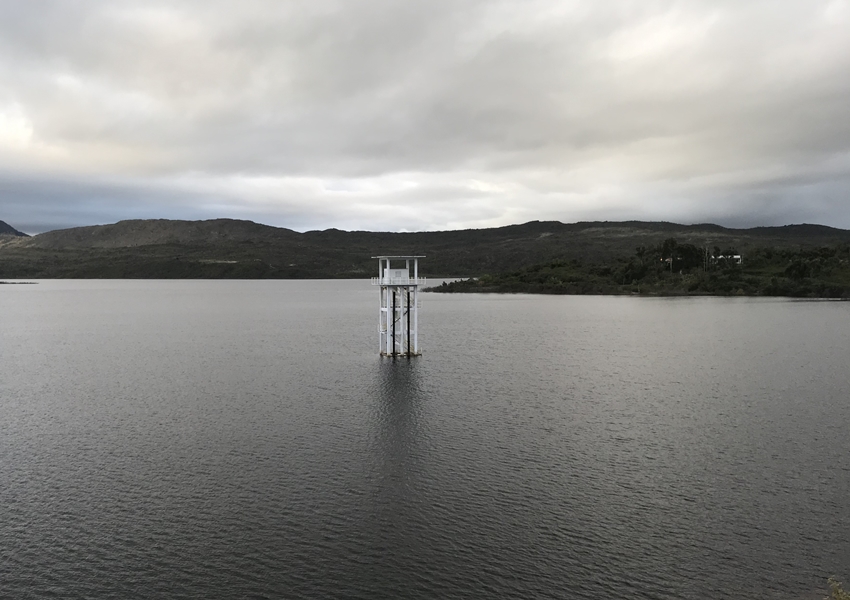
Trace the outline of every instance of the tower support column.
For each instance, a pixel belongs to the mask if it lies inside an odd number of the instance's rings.
[[[385,356],[416,356],[421,354],[418,335],[418,296],[419,286],[425,284],[425,280],[418,277],[418,259],[422,256],[379,256],[379,273],[378,277],[372,280],[373,285],[379,286],[380,307],[378,328],[380,353]],[[404,260],[404,268],[393,267],[392,262]],[[411,278],[411,265],[414,269]]]

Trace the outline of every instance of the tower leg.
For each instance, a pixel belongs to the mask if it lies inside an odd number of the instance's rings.
[[[396,355],[396,320],[397,322],[396,313],[396,292],[395,288],[392,288],[392,349],[391,353],[394,358]]]
[[[414,344],[413,343],[414,350],[417,354],[421,351],[419,350],[418,337],[418,285],[414,290],[413,304],[414,308],[413,326]]]
[[[385,293],[385,288],[381,287],[379,290],[379,299],[380,303],[379,310],[379,321],[378,325],[379,343],[379,353],[384,352],[384,335],[383,333],[385,329],[384,325]]]

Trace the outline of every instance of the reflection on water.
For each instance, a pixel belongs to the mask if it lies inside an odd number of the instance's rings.
[[[417,456],[422,450],[419,446],[423,434],[421,427],[422,396],[417,376],[418,358],[408,358],[396,359],[389,358],[380,360],[377,370],[379,380],[378,413],[377,421],[378,433],[376,453],[380,462],[379,471],[381,494],[387,502],[408,503],[414,491],[415,478],[420,468],[417,464]]]
[[[364,577],[363,589],[368,597],[381,596],[392,590],[397,594],[406,595],[421,587],[421,566],[433,550],[423,541],[423,531],[428,523],[423,504],[422,459],[427,450],[422,421],[422,395],[417,377],[420,358],[410,359],[377,358],[374,365],[377,393],[371,400],[376,408],[375,428],[376,432],[372,453],[374,465],[368,504],[369,508],[364,524],[367,529],[369,568],[365,573],[354,573],[354,577]]]

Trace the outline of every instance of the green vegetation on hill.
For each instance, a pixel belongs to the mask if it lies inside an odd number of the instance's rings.
[[[755,248],[739,262],[737,248],[699,247],[670,238],[653,247],[639,246],[632,255],[601,263],[587,263],[577,259],[554,261],[494,275],[489,274],[441,285],[432,290],[445,293],[468,292],[534,293],[551,294],[638,294],[661,295],[748,295],[839,298],[850,297],[850,244],[844,243],[814,248]]]
[[[749,259],[755,248],[773,248],[779,251],[830,247],[850,242],[850,231],[815,225],[799,225],[746,229],[732,229],[709,224],[689,225],[637,222],[590,222],[569,224],[537,221],[504,227],[472,230],[402,233],[328,230],[300,232],[244,221],[218,219],[206,221],[132,220],[106,225],[52,231],[29,237],[0,235],[0,278],[366,278],[376,275],[377,263],[370,257],[383,254],[426,255],[420,264],[422,275],[429,277],[475,277],[485,273],[510,273],[535,265],[578,261],[580,274],[599,268],[598,283],[607,289],[613,284],[604,269],[619,269],[621,257],[630,257],[636,247],[654,248],[673,236],[681,246],[736,248]]]
[[[826,597],[825,600],[850,600],[850,592],[845,591],[839,581],[833,577],[830,577],[828,581],[830,595]]]

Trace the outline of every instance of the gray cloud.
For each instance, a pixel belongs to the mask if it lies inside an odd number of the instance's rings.
[[[810,221],[850,228],[850,35],[850,2],[843,0],[581,2],[564,0],[482,1],[313,0],[309,3],[195,1],[74,1],[0,2],[0,218],[31,231],[134,217],[204,218],[230,216],[295,228],[426,229],[491,226],[533,219],[656,219],[748,225]]]

